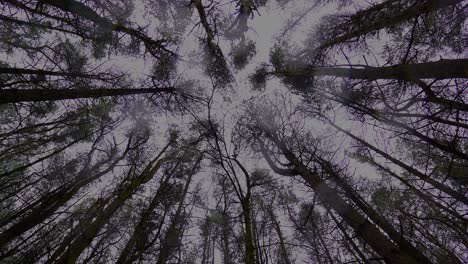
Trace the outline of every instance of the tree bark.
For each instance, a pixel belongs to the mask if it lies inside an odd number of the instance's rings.
[[[436,123],[440,123],[445,124],[452,126],[457,127],[468,129],[468,123],[464,123],[456,121],[446,119],[438,117],[438,116],[427,114],[409,113],[391,112],[380,110],[375,110],[389,116],[416,118],[420,119],[417,122],[424,120],[430,120]]]
[[[223,263],[226,264],[230,264],[231,262],[231,254],[229,246],[229,239],[230,235],[229,228],[230,226],[229,217],[224,211],[222,214],[222,220],[223,218],[222,225],[222,245],[223,259]]]
[[[2,15],[0,15],[0,20],[4,21],[8,23],[14,23],[18,25],[25,26],[27,26],[39,28],[46,30],[51,30],[61,32],[78,36],[83,38],[90,39],[90,37],[84,36],[70,30],[65,29],[48,25],[44,23],[45,24],[21,20],[15,18]],[[16,42],[15,45],[17,45]],[[14,46],[11,44],[10,44],[10,45]]]
[[[56,263],[57,258],[58,258],[64,253],[68,246],[72,243],[75,238],[79,236],[82,231],[93,222],[91,221],[101,212],[105,205],[109,202],[112,197],[109,196],[105,198],[99,198],[86,210],[85,215],[82,219],[78,219],[79,223],[73,227],[72,225],[73,219],[70,219],[70,231],[61,241],[60,245],[58,245],[53,253],[48,258],[43,264],[49,264]]]
[[[468,160],[468,154],[463,152],[460,147],[452,142],[447,143],[435,138],[433,138],[422,133],[405,123],[390,118],[386,115],[379,112],[360,103],[339,94],[335,94],[335,97],[329,96],[325,96],[329,99],[335,101],[351,108],[362,114],[369,116],[380,122],[403,130],[409,135],[411,135],[432,146],[436,148],[461,159]]]
[[[318,76],[328,76],[359,80],[375,81],[376,80],[398,80],[412,83],[420,87],[425,95],[425,101],[444,106],[449,109],[457,109],[468,112],[468,104],[462,102],[451,100],[437,96],[431,88],[420,79],[446,79],[459,78],[468,79],[468,59],[443,59],[438,61],[421,63],[407,64],[399,64],[391,66],[379,67],[373,67],[369,66],[357,68],[351,67],[335,67],[331,66],[317,67],[312,67],[296,70],[273,71],[268,74],[280,77],[302,77],[307,76],[311,77]]]
[[[213,75],[221,83],[228,82],[232,81],[233,77],[227,65],[226,59],[220,47],[215,41],[215,33],[211,27],[208,21],[207,15],[204,8],[201,0],[191,0],[197,10],[200,22],[207,35],[206,40],[207,49],[211,56],[208,62],[207,71],[212,71],[208,73]],[[220,80],[224,78],[226,80]]]

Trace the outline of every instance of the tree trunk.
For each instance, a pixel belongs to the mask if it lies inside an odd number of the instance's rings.
[[[111,194],[111,197],[115,197],[97,217],[92,222],[85,226],[81,233],[73,242],[68,245],[68,248],[57,261],[58,264],[70,264],[75,263],[85,248],[90,245],[95,237],[112,216],[125,202],[129,198],[135,193],[139,187],[152,179],[162,165],[164,161],[168,159],[167,157],[160,159],[161,155],[166,151],[170,143],[163,148],[156,158],[151,161],[140,175],[119,188],[116,193]]]
[[[329,214],[330,216],[333,220],[342,233],[347,242],[350,244],[353,249],[358,255],[361,260],[366,264],[372,264],[358,246],[348,234],[346,230],[343,226],[334,215],[330,210]]]
[[[209,247],[210,241],[209,239],[211,234],[210,230],[211,228],[209,225],[209,219],[205,219],[203,225],[204,225],[203,228],[206,228],[206,233],[202,233],[202,236],[204,236],[203,241],[203,247],[201,260],[201,264],[209,264],[209,258],[210,252]]]
[[[292,164],[298,173],[308,184],[318,196],[325,206],[329,206],[340,215],[340,216],[349,226],[353,228],[358,235],[365,241],[387,262],[392,264],[411,263],[419,263],[417,260],[407,254],[399,248],[383,234],[381,233],[379,229],[367,220],[357,211],[343,200],[336,191],[329,187],[316,173],[312,173],[293,153],[289,151],[285,145],[281,141],[270,134],[267,135],[276,145],[284,155],[287,160]]]
[[[46,30],[52,30],[65,33],[74,35],[87,39],[91,39],[91,37],[78,34],[77,32],[73,32],[73,31],[58,27],[51,26],[46,24],[30,22],[31,21],[25,21],[2,15],[0,15],[0,20],[10,23],[14,23],[19,25],[24,26],[34,27]],[[5,40],[1,40],[12,46],[13,46],[21,48],[25,47],[17,44],[18,43],[14,43],[6,42]],[[30,47],[32,50],[36,50],[36,51],[40,50],[40,48]]]
[[[368,107],[348,98],[342,96],[336,93],[337,98],[327,97],[342,104],[352,108],[358,112],[369,116],[380,122],[406,131],[407,134],[414,136],[418,138],[424,142],[438,149],[462,159],[468,160],[468,154],[464,153],[457,145],[444,142],[435,138],[433,138],[422,133],[405,123],[397,121],[388,117],[385,115],[381,114],[373,109]]]
[[[84,136],[79,138],[71,142],[66,145],[54,150],[50,153],[46,155],[28,163],[24,165],[22,165],[11,170],[0,174],[0,178],[4,177],[11,174],[25,170],[33,166],[58,154],[64,151],[74,145],[85,139],[87,135]]]
[[[433,114],[424,114],[412,113],[392,112],[380,110],[375,110],[374,108],[374,111],[378,111],[388,116],[389,115],[391,120],[393,116],[400,117],[418,118],[418,122],[422,121],[423,120],[430,120],[436,123],[440,123],[456,127],[465,128],[463,129],[468,129],[468,123],[464,123],[452,120],[450,120],[438,117]]]
[[[39,10],[39,6],[46,4],[47,5],[52,6],[66,12],[69,12],[79,17],[90,21],[101,27],[102,33],[107,34],[111,33],[113,31],[121,32],[142,41],[146,48],[154,57],[159,58],[158,51],[163,51],[172,54],[174,53],[165,47],[165,42],[169,42],[166,39],[154,40],[137,30],[125,26],[120,23],[113,24],[113,22],[107,18],[102,17],[91,8],[80,2],[73,0],[40,0],[35,9],[13,0],[4,0],[19,8],[34,14],[39,14],[66,23],[73,27],[76,22],[57,16],[45,13]],[[81,36],[84,34],[76,34]]]
[[[424,100],[435,104],[443,106],[448,109],[456,109],[468,112],[468,104],[462,102],[451,100],[437,96],[428,85],[424,83],[421,79],[437,79],[468,78],[468,59],[443,59],[438,61],[421,63],[407,64],[399,64],[391,66],[379,67],[371,67],[371,66],[355,68],[351,67],[332,67],[334,66],[313,67],[296,70],[273,71],[268,74],[281,77],[328,76],[360,80],[374,81],[377,80],[397,80],[410,82],[420,87],[426,96]]]
[[[207,62],[206,70],[209,74],[214,76],[218,83],[227,83],[233,80],[233,77],[227,65],[226,59],[220,47],[215,41],[215,34],[208,21],[207,15],[204,6],[203,8],[202,0],[192,0],[191,2],[193,3],[198,13],[199,19],[200,17],[200,22],[207,35],[206,39],[206,43],[209,54],[211,55]]]
[[[279,239],[281,256],[282,257],[285,264],[291,264],[292,262],[290,261],[289,254],[286,247],[283,234],[281,229],[280,224],[272,208],[269,208],[267,209],[273,224],[275,230],[277,234]]]
[[[230,235],[229,229],[230,225],[228,216],[224,211],[222,214],[223,223],[222,221],[222,245],[223,259],[223,263],[226,264],[230,264],[231,262],[231,255],[229,245],[229,233]]]
[[[103,199],[99,198],[93,204],[93,205],[88,208],[85,213],[85,217],[82,219],[78,219],[79,223],[74,227],[72,225],[74,219],[70,219],[70,231],[56,248],[54,252],[48,258],[43,264],[49,264],[56,263],[57,258],[58,258],[64,253],[67,248],[73,241],[77,236],[79,236],[83,229],[90,225],[92,221],[102,210],[112,197],[110,196]]]
[[[462,0],[417,0],[415,4],[408,8],[401,8],[399,4],[400,0],[388,0],[380,4],[375,5],[365,10],[360,11],[349,17],[349,22],[342,25],[338,25],[339,29],[342,33],[335,36],[331,39],[326,40],[318,49],[325,49],[341,43],[346,42],[354,38],[358,38],[374,31],[380,30],[418,17],[423,14],[434,12],[440,9],[455,5],[464,1]],[[371,20],[368,19],[370,16]]]
[[[32,208],[30,213],[0,234],[0,248],[1,248],[10,242],[15,238],[20,236],[32,228],[45,220],[54,214],[56,210],[67,203],[81,188],[113,170],[117,163],[124,158],[129,149],[127,148],[122,156],[117,159],[106,169],[92,176],[82,179],[78,179],[72,184],[67,185],[56,191],[48,194],[42,198],[38,205]],[[100,162],[92,167],[90,170],[82,171],[78,174],[83,175],[88,174],[102,166],[106,162]],[[13,221],[14,219],[9,218],[9,221]]]
[[[358,137],[336,125],[331,121],[327,119],[328,123],[337,129],[368,148],[381,155],[386,159],[389,160],[400,167],[404,169],[408,172],[416,176],[423,181],[430,184],[441,191],[444,192],[460,202],[465,203],[463,204],[468,205],[468,198],[449,187],[435,180],[423,173],[416,169],[409,166],[381,150],[370,144]]]
[[[421,63],[407,64],[399,64],[391,66],[377,67],[373,67],[369,66],[357,68],[350,67],[346,68],[342,67],[325,67],[313,67],[302,70],[288,71],[279,71],[271,73],[275,74],[294,77],[295,76],[330,76],[371,81],[387,79],[392,80],[412,81],[423,79],[440,79],[463,78],[468,78],[468,59],[442,59],[438,61]]]
[[[182,212],[184,205],[185,198],[188,192],[188,189],[192,179],[193,173],[189,173],[188,178],[185,184],[182,195],[179,202],[175,213],[169,226],[163,241],[161,243],[161,247],[159,251],[159,257],[156,264],[164,264],[168,263],[168,261],[174,249],[178,248],[180,242],[181,230],[180,221],[182,216]]]
[[[69,12],[98,24],[103,27],[111,28],[112,22],[108,19],[100,16],[91,8],[77,1],[71,0],[41,0],[39,4],[46,4],[55,7],[64,11]]]
[[[319,161],[325,171],[345,192],[345,196],[349,198],[352,201],[380,228],[399,246],[401,250],[418,261],[418,263],[424,263],[429,264],[432,262],[418,250],[401,234],[385,219],[378,214],[372,207],[368,205],[362,197],[356,192],[355,192],[351,186],[337,174],[332,165],[328,162],[324,160],[320,159]]]
[[[378,163],[373,159],[369,157],[366,157],[366,160],[372,165],[373,165],[380,170],[381,170],[387,173],[401,182],[417,195],[423,200],[427,203],[436,207],[449,214],[462,222],[466,222],[466,219],[455,211],[437,202],[431,197],[420,190],[414,186],[407,180],[397,174],[386,167]]]
[[[160,182],[160,186],[150,203],[148,207],[142,213],[139,221],[135,227],[131,237],[130,237],[120,255],[116,263],[117,264],[123,264],[128,263],[128,260],[131,259],[136,247],[139,248],[136,250],[143,250],[148,240],[148,236],[147,232],[151,232],[151,230],[148,230],[148,226],[150,219],[151,214],[160,203],[163,198],[164,194],[167,192],[166,188],[170,177],[166,175],[166,178]]]
[[[110,89],[106,88],[88,89],[0,89],[0,104],[16,103],[23,102],[33,102],[48,101],[65,100],[87,98],[99,98],[109,96],[120,96],[140,94],[174,93],[176,88],[169,87],[167,88],[152,88],[130,89]]]
[[[46,70],[30,69],[20,68],[4,67],[0,67],[0,75],[3,74],[24,75],[31,75],[52,76],[59,76],[63,77],[80,78],[88,78],[97,79],[102,78],[102,76],[90,74],[81,73],[77,72],[61,72]]]
[[[254,238],[252,222],[251,218],[251,214],[250,199],[246,198],[241,202],[245,225],[245,244],[246,256],[245,263],[248,264],[255,264],[255,253]]]

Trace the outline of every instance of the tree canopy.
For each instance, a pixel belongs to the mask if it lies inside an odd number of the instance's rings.
[[[0,0],[0,263],[112,263],[203,264],[400,263],[465,263],[468,257],[468,37],[467,27],[468,2],[464,0],[231,0]]]

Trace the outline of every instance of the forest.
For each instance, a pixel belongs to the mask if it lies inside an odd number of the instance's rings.
[[[468,262],[468,11],[468,0],[32,0],[0,0],[0,264],[138,263],[173,264],[433,264],[463,264]]]

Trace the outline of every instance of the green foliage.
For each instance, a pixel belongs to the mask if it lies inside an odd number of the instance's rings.
[[[40,102],[32,104],[30,108],[30,114],[35,118],[43,118],[51,114],[57,110],[58,108],[56,102],[52,101],[48,101],[44,102]]]
[[[175,56],[166,53],[161,56],[157,63],[154,64],[152,70],[152,78],[154,83],[162,85],[169,85],[173,81],[176,76],[176,72],[177,66],[176,64],[177,60]]]
[[[226,87],[233,79],[233,77],[222,51],[218,46],[213,43],[202,43],[204,54],[204,58],[203,63],[205,72],[214,82],[215,86]]]
[[[408,151],[408,156],[415,162],[416,166],[423,168],[428,167],[432,169],[431,176],[440,179],[449,179],[454,184],[460,186],[464,186],[468,185],[468,177],[466,173],[468,170],[468,161],[451,156],[429,145],[416,142],[412,142],[408,140],[402,140],[399,145],[404,149]],[[463,149],[466,152],[468,144],[463,145],[459,144],[455,146],[459,149]],[[454,142],[446,142],[446,144],[450,144]]]
[[[57,53],[56,54],[56,60],[63,63],[65,67],[64,71],[75,73],[81,73],[85,71],[85,67],[88,62],[88,58],[83,52],[77,45],[72,43],[70,40],[66,39],[65,41],[61,43],[56,46]]]
[[[256,49],[255,44],[253,41],[249,40],[247,41],[242,41],[238,44],[232,47],[231,53],[232,59],[234,66],[237,70],[241,70],[242,69],[248,64],[250,59],[256,55]]]
[[[251,174],[251,184],[255,186],[258,185],[269,185],[273,184],[273,178],[271,175],[269,170],[263,169],[254,169]]]
[[[292,89],[298,91],[303,91],[312,92],[311,88],[314,82],[314,78],[312,72],[308,69],[309,67],[305,61],[291,53],[292,52],[287,49],[291,49],[286,45],[281,45],[281,43],[275,45],[270,52],[270,61],[275,71],[275,75],[281,79],[283,83]]]
[[[398,207],[402,205],[402,201],[401,200],[403,197],[395,190],[390,190],[384,187],[380,187],[375,190],[372,194],[371,199],[372,201],[376,206],[378,208],[383,212],[392,212],[393,208]]]
[[[308,229],[316,229],[320,226],[322,221],[322,217],[319,212],[317,212],[312,204],[307,202],[301,204],[298,216],[299,223],[307,230]]]
[[[74,178],[77,177],[77,174],[80,169],[86,169],[82,166],[87,166],[84,162],[84,157],[68,160],[64,154],[60,154],[52,157],[48,166],[46,174],[44,178],[48,181],[47,185],[53,188],[61,186],[67,183]]]
[[[343,96],[343,100],[347,103],[351,104],[355,104],[372,105],[372,92],[374,91],[373,86],[369,83],[365,84],[363,84],[358,86],[350,87],[350,85],[343,84],[340,88],[341,88],[341,94],[339,95]]]
[[[253,90],[258,91],[263,91],[266,87],[267,80],[268,74],[268,70],[266,64],[265,64],[257,68],[253,74],[249,75],[249,80],[251,84]]]

